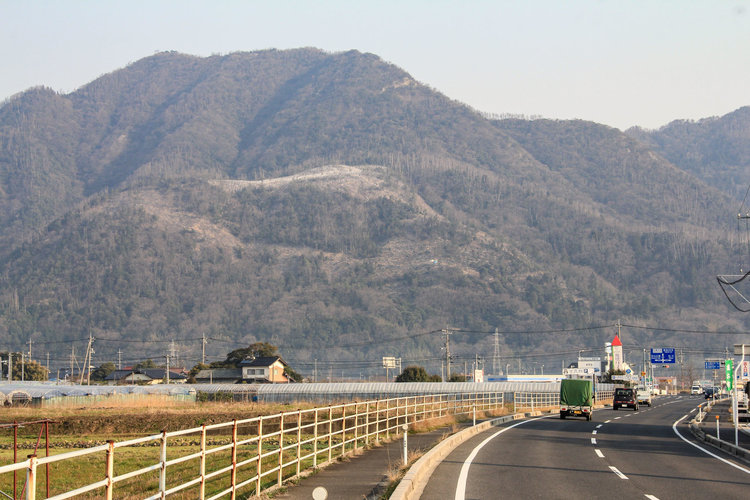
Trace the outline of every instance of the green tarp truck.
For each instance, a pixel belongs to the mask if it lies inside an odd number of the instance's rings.
[[[560,387],[560,418],[564,419],[568,416],[584,416],[589,422],[592,418],[593,398],[593,389],[591,380],[579,379],[562,379]]]

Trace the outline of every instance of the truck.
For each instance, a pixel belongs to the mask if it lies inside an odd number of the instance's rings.
[[[592,420],[593,398],[593,389],[591,380],[581,379],[562,379],[560,387],[560,418],[564,419],[568,416],[580,416],[585,417],[588,421]]]
[[[637,390],[637,394],[636,398],[639,405],[644,404],[651,407],[652,403],[652,391],[651,387],[640,385],[636,388]]]

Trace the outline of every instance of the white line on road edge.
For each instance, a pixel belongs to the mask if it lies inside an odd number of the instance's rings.
[[[591,444],[596,445],[596,438],[591,438]]]
[[[628,477],[626,476],[615,467],[613,466],[609,466],[610,469],[617,475],[622,479],[628,479]]]
[[[455,500],[465,500],[465,493],[469,469],[474,459],[480,450],[490,441],[502,433],[517,426],[544,418],[548,418],[548,416],[544,416],[528,420],[524,420],[502,429],[487,438],[474,448],[467,458],[462,466],[459,476],[455,496]]]
[[[604,456],[600,449],[595,449],[595,452],[599,458],[604,458]]]
[[[685,415],[674,422],[672,427],[674,432],[684,441],[689,444],[709,455],[721,461],[746,473],[750,474],[750,469],[745,468],[723,458],[696,444],[692,442],[687,439],[678,431],[677,426],[681,421],[685,419],[689,415]]]

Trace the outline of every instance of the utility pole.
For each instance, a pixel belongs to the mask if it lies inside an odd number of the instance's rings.
[[[313,382],[316,383],[317,383],[318,379],[317,378],[317,359],[314,359],[314,367]]]
[[[120,370],[122,369],[121,360],[121,349],[118,349],[118,370]]]
[[[28,357],[28,358],[29,363],[32,359],[32,340],[30,337],[28,343],[29,344]]]
[[[499,375],[498,366],[500,354],[499,345],[499,333],[498,328],[495,328],[494,339],[493,367],[492,365],[493,375]]]
[[[446,377],[443,381],[449,381],[451,377],[451,369],[450,358],[451,360],[450,351],[450,336],[453,332],[448,329],[443,329],[442,332],[445,337],[444,343],[446,359]]]
[[[205,352],[207,341],[206,336],[205,338],[205,333],[206,332],[202,333],[202,354],[201,363],[204,364],[205,364]]]
[[[166,372],[165,370],[166,376],[166,384],[169,385],[170,383],[170,355],[167,355],[166,358]]]

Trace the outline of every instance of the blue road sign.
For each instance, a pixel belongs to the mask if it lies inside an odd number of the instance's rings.
[[[717,370],[721,369],[721,362],[719,361],[705,361],[705,369],[708,370]]]
[[[675,348],[654,348],[650,350],[651,354],[651,363],[675,363]]]

